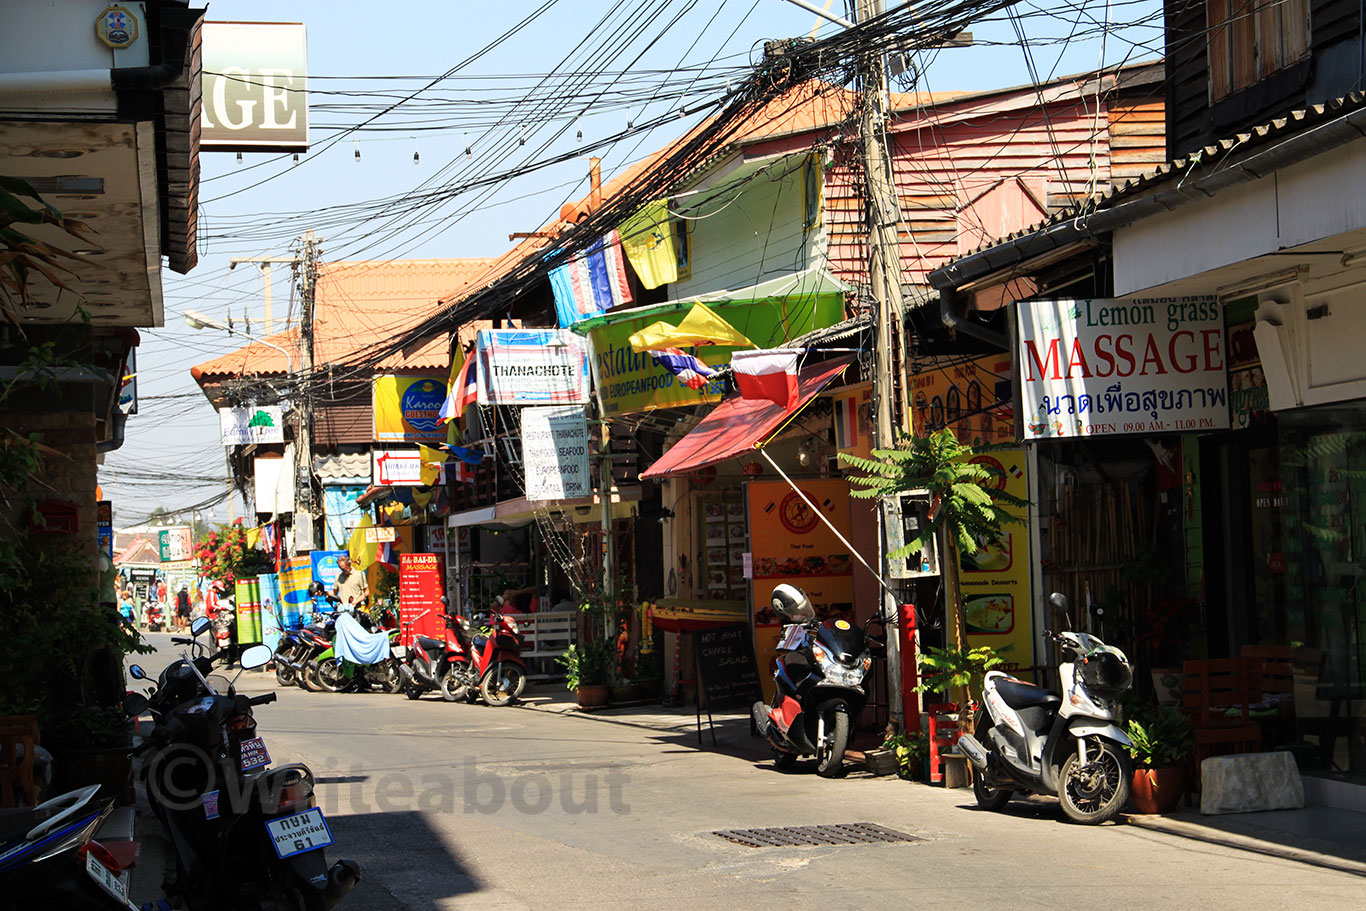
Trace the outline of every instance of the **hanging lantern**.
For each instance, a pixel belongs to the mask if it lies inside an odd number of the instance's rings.
[[[759,476],[762,472],[762,466],[757,460],[752,459],[742,466],[742,471],[745,476],[753,478]]]

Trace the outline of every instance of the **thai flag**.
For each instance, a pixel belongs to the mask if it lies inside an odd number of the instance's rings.
[[[592,244],[587,251],[550,271],[549,275],[560,325],[566,329],[583,320],[598,316],[609,309],[629,304],[633,300],[627,277],[619,232],[613,230]]]
[[[678,348],[668,348],[649,352],[659,364],[681,380],[688,388],[699,389],[706,385],[710,378],[715,372],[694,355],[689,354]]]
[[[474,351],[468,354],[438,413],[438,425],[443,425],[453,419],[461,417],[466,407],[477,400],[477,368],[478,352]]]
[[[397,549],[394,542],[390,541],[379,545],[376,556],[377,562],[386,567],[396,570],[398,569],[398,556]]]

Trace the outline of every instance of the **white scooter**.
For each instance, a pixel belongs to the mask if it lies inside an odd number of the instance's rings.
[[[1114,817],[1126,803],[1131,788],[1132,762],[1127,748],[1132,744],[1122,727],[1118,697],[1132,685],[1132,671],[1125,653],[1086,633],[1067,631],[1049,635],[1060,651],[1061,695],[994,670],[986,674],[982,704],[976,720],[975,735],[963,734],[957,746],[974,766],[974,790],[977,803],[985,809],[1001,810],[1017,790],[1057,796],[1067,817],[1079,823],[1098,824]],[[1068,608],[1067,598],[1055,592],[1049,603],[1065,616]]]

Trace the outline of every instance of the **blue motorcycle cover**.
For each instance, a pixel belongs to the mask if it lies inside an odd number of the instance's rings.
[[[339,612],[336,621],[334,646],[337,657],[362,665],[374,664],[386,660],[390,654],[389,636],[385,631],[367,632],[357,619],[349,613]]]

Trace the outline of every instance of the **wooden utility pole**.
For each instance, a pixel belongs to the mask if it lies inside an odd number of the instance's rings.
[[[296,458],[296,501],[294,521],[294,546],[296,552],[310,551],[317,548],[314,517],[316,512],[313,493],[312,450],[313,424],[312,396],[314,365],[314,319],[318,249],[314,231],[308,230],[303,237],[298,265],[302,316],[300,324],[301,367],[295,402],[297,429],[295,442]]]

